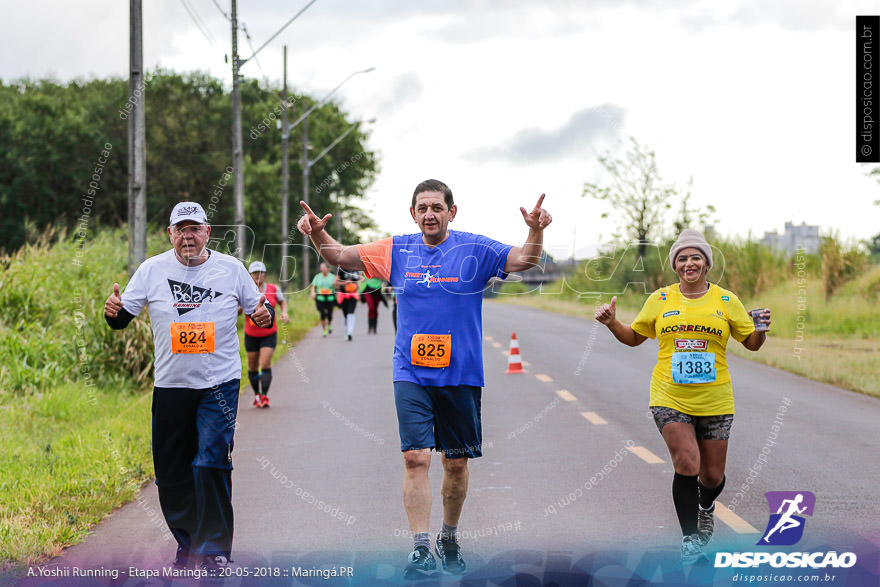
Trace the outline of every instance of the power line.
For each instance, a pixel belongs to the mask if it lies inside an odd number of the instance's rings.
[[[257,58],[254,55],[253,59],[263,76],[263,80],[266,85],[266,90],[276,97],[283,104],[286,109],[287,106],[287,100],[280,95],[279,95],[277,91],[271,88],[271,83],[268,77]],[[252,40],[246,28],[246,24],[242,22],[241,27],[246,37],[249,46],[252,52],[253,52]]]
[[[216,40],[200,19],[194,9],[188,4],[187,0],[179,0],[189,14],[191,18],[205,38],[213,45],[216,46],[217,44]]]
[[[242,29],[246,37],[247,42],[253,55],[254,52],[252,40],[247,30],[246,23],[242,22]],[[269,79],[258,60],[254,55],[253,59],[263,76],[264,80],[268,87]]]
[[[247,61],[256,57],[257,52],[258,53],[276,37],[288,26],[294,21],[302,14],[313,4],[318,0],[311,0],[308,4],[299,11],[266,41],[247,59],[243,61]]]
[[[224,17],[226,20],[230,20],[230,16],[225,12],[217,1],[218,0],[212,0],[213,3]]]
[[[196,12],[195,9],[188,4],[187,0],[179,0],[184,7],[197,27],[205,38],[213,45],[217,46],[216,40],[204,24]]]

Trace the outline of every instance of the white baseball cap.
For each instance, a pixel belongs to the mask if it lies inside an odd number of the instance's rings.
[[[170,218],[170,224],[173,226],[184,221],[192,221],[201,224],[207,224],[207,217],[204,210],[201,205],[195,202],[179,202],[173,209]]]
[[[266,272],[266,268],[265,264],[259,261],[254,261],[249,265],[248,270],[249,273],[260,272]]]

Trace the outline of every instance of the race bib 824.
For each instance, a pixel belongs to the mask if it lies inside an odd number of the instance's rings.
[[[213,353],[215,348],[215,326],[214,322],[195,322],[191,323],[170,323],[170,331],[172,346],[172,353],[177,354],[190,354]]]

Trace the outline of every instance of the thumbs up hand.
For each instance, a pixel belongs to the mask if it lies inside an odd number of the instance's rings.
[[[111,318],[115,318],[120,310],[123,306],[120,293],[120,287],[118,283],[113,283],[113,292],[107,299],[105,303],[105,315]]]
[[[265,295],[261,295],[260,299],[255,310],[250,316],[256,325],[262,328],[266,328],[271,327],[273,319],[273,315],[267,306]]]
[[[595,319],[606,326],[610,324],[616,320],[616,296],[613,296],[610,304],[603,304],[595,313]]]

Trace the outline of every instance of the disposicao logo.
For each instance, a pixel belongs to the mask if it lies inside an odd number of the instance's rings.
[[[765,493],[770,512],[768,524],[762,538],[758,541],[757,545],[789,546],[797,543],[802,538],[806,519],[802,516],[812,516],[815,506],[816,499],[814,494],[808,491],[773,491]]]
[[[816,496],[810,491],[772,491],[765,493],[770,513],[767,526],[756,546],[791,546],[800,541],[803,536],[806,520],[803,516],[812,516],[815,508]],[[857,563],[857,554],[850,552],[838,553],[834,551],[823,552],[716,552],[714,567],[755,568],[767,563],[774,568],[850,568]]]

